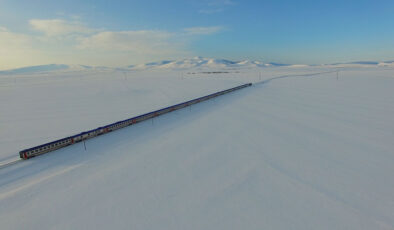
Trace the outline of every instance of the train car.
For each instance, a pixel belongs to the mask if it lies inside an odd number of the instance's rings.
[[[64,147],[68,145],[73,144],[71,138],[64,138],[59,140],[48,143],[31,148],[20,151],[20,153],[19,153],[21,158],[26,159],[39,155],[56,150],[57,149]]]

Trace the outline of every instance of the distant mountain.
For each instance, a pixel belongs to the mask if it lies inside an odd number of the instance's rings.
[[[126,67],[112,67],[98,66],[76,65],[54,64],[32,66],[8,70],[0,71],[0,75],[27,74],[51,72],[97,72],[120,71],[149,70],[181,70],[194,69],[204,71],[219,71],[232,69],[278,67],[285,67],[292,68],[313,66],[342,67],[394,67],[394,61],[377,62],[375,61],[362,61],[343,63],[339,63],[319,65],[293,65],[273,62],[265,63],[258,61],[245,60],[241,61],[234,61],[223,59],[218,59],[199,57],[195,57],[178,60],[166,60],[138,65],[130,65]]]
[[[277,63],[271,62],[269,63],[268,64],[268,65],[273,66],[281,67],[282,66],[291,66],[289,64]]]
[[[223,59],[218,59],[198,57],[190,58],[180,60],[168,61],[154,62],[141,65],[129,66],[130,69],[142,70],[143,69],[182,69],[199,68],[203,69],[214,68],[232,68],[253,67],[258,67],[275,66],[271,64],[265,64],[261,62],[257,61],[251,61],[247,60],[241,61],[234,61]],[[274,65],[279,67],[279,64]]]
[[[170,69],[174,70],[179,69],[191,69],[195,68],[200,69],[226,69],[231,68],[235,69],[263,67],[281,67],[296,68],[318,66],[348,67],[374,67],[383,66],[394,67],[394,61],[376,62],[378,61],[362,61],[343,63],[339,63],[320,65],[289,64],[277,63],[273,62],[265,63],[258,61],[245,60],[241,61],[234,61],[223,59],[218,59],[198,57],[188,58],[180,60],[168,61],[154,62],[141,65],[129,66],[129,69],[135,70],[156,69]]]
[[[347,64],[353,64],[368,65],[378,65],[379,63],[380,62],[370,61],[360,61],[356,62],[351,62]]]
[[[393,66],[394,68],[394,61],[376,62],[378,61],[355,61],[355,62],[337,63],[329,64],[324,66],[334,66],[351,67],[361,67],[386,66]]]
[[[112,71],[117,70],[122,71],[127,70],[125,71],[129,70],[125,68],[115,68],[100,66],[77,65],[53,64],[49,64],[47,65],[42,65],[32,66],[14,69],[8,70],[0,71],[0,75],[5,75],[26,74],[42,73],[49,72],[71,72],[92,71],[100,71],[98,72],[107,71]]]
[[[394,67],[394,61],[384,61],[386,62],[381,62],[377,65],[379,66],[383,66]]]
[[[44,65],[32,66],[14,69],[2,71],[0,71],[0,74],[20,74],[29,73],[46,72],[51,71],[68,69],[69,67],[68,65],[58,64],[50,64],[48,65]]]

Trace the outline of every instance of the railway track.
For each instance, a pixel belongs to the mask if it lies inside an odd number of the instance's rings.
[[[7,167],[8,166],[16,164],[23,161],[24,160],[18,157],[14,157],[16,158],[13,158],[9,160],[1,162],[0,163],[0,170]]]
[[[338,70],[334,70],[332,71],[319,72],[304,74],[286,75],[279,76],[270,78],[265,80],[253,83],[254,87],[255,86],[266,84],[274,80],[286,78],[299,77],[311,77],[315,76],[320,75],[331,73],[336,73],[340,71]]]

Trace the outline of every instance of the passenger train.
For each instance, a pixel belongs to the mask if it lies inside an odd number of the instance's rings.
[[[135,124],[142,121],[156,117],[175,110],[181,109],[188,106],[210,99],[236,90],[251,86],[252,82],[247,84],[241,85],[236,87],[215,93],[195,99],[151,112],[135,117],[120,121],[101,127],[68,137],[34,147],[20,151],[19,154],[21,159],[27,159],[49,152],[92,138],[106,133],[114,131],[121,128]]]

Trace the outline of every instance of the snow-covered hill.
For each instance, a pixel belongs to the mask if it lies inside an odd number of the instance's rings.
[[[47,64],[49,65],[45,65],[31,66],[13,69],[1,71],[0,72],[1,75],[5,75],[10,74],[8,75],[17,74],[35,73],[44,72],[57,71],[69,69],[69,67],[68,65],[60,64]]]
[[[132,70],[147,70],[151,69],[162,70],[185,70],[189,69],[212,70],[239,69],[248,69],[270,67],[285,67],[290,68],[321,67],[353,68],[354,67],[394,67],[394,61],[379,62],[371,61],[362,61],[356,62],[340,63],[317,65],[295,64],[287,64],[270,62],[268,63],[264,63],[260,61],[243,60],[241,61],[234,61],[223,59],[219,59],[199,57],[192,58],[188,58],[180,60],[176,60],[172,61],[168,60],[164,61],[148,63],[140,65],[132,66],[127,67]]]
[[[283,67],[292,68],[315,67],[319,66],[324,67],[350,68],[357,67],[394,67],[394,61],[379,62],[373,61],[365,61],[344,63],[340,63],[317,65],[293,64],[273,63],[275,62],[264,63],[260,61],[245,60],[239,61],[234,61],[223,59],[219,59],[199,57],[194,57],[192,58],[187,58],[179,60],[166,60],[155,62],[151,62],[138,65],[131,65],[124,67],[112,67],[98,66],[76,65],[54,64],[45,65],[32,66],[15,69],[0,71],[0,75],[29,74],[53,72],[59,73],[60,72],[81,72],[92,73],[97,72],[126,71],[157,70],[187,70],[214,71],[223,70],[246,69],[258,69],[268,67]]]
[[[137,65],[130,65],[126,67],[117,67],[119,68],[112,67],[76,65],[52,64],[26,67],[15,69],[0,71],[0,75],[23,74],[35,73],[52,72],[83,72],[106,71],[115,71],[122,70],[120,71],[149,70],[193,70],[191,69],[210,70],[235,69],[267,67],[275,67],[292,66],[290,65],[275,63],[263,63],[259,61],[252,61],[248,60],[238,61],[232,61],[224,59],[218,59],[198,57],[188,58],[180,60],[166,60]]]
[[[54,64],[47,64],[49,65],[45,65],[31,66],[13,69],[0,71],[0,75],[18,75],[29,74],[52,73],[59,73],[82,72],[92,72],[90,73],[99,72],[106,72],[110,71],[123,70],[127,71],[127,69],[125,68],[118,68],[99,66],[77,65]]]
[[[180,60],[170,61],[164,61],[152,63],[149,63],[141,65],[133,66],[132,69],[169,69],[173,70],[180,69],[190,69],[194,68],[205,69],[212,69],[235,68],[244,68],[263,67],[270,66],[270,64],[265,64],[261,62],[257,61],[251,61],[247,60],[243,61],[232,61],[224,59],[218,59],[198,57],[190,58]]]
[[[326,64],[321,66],[339,67],[346,68],[350,68],[357,67],[355,68],[363,67],[361,68],[376,67],[394,67],[394,61],[386,61],[382,62],[372,61],[360,61],[356,62],[338,63],[330,64]]]

